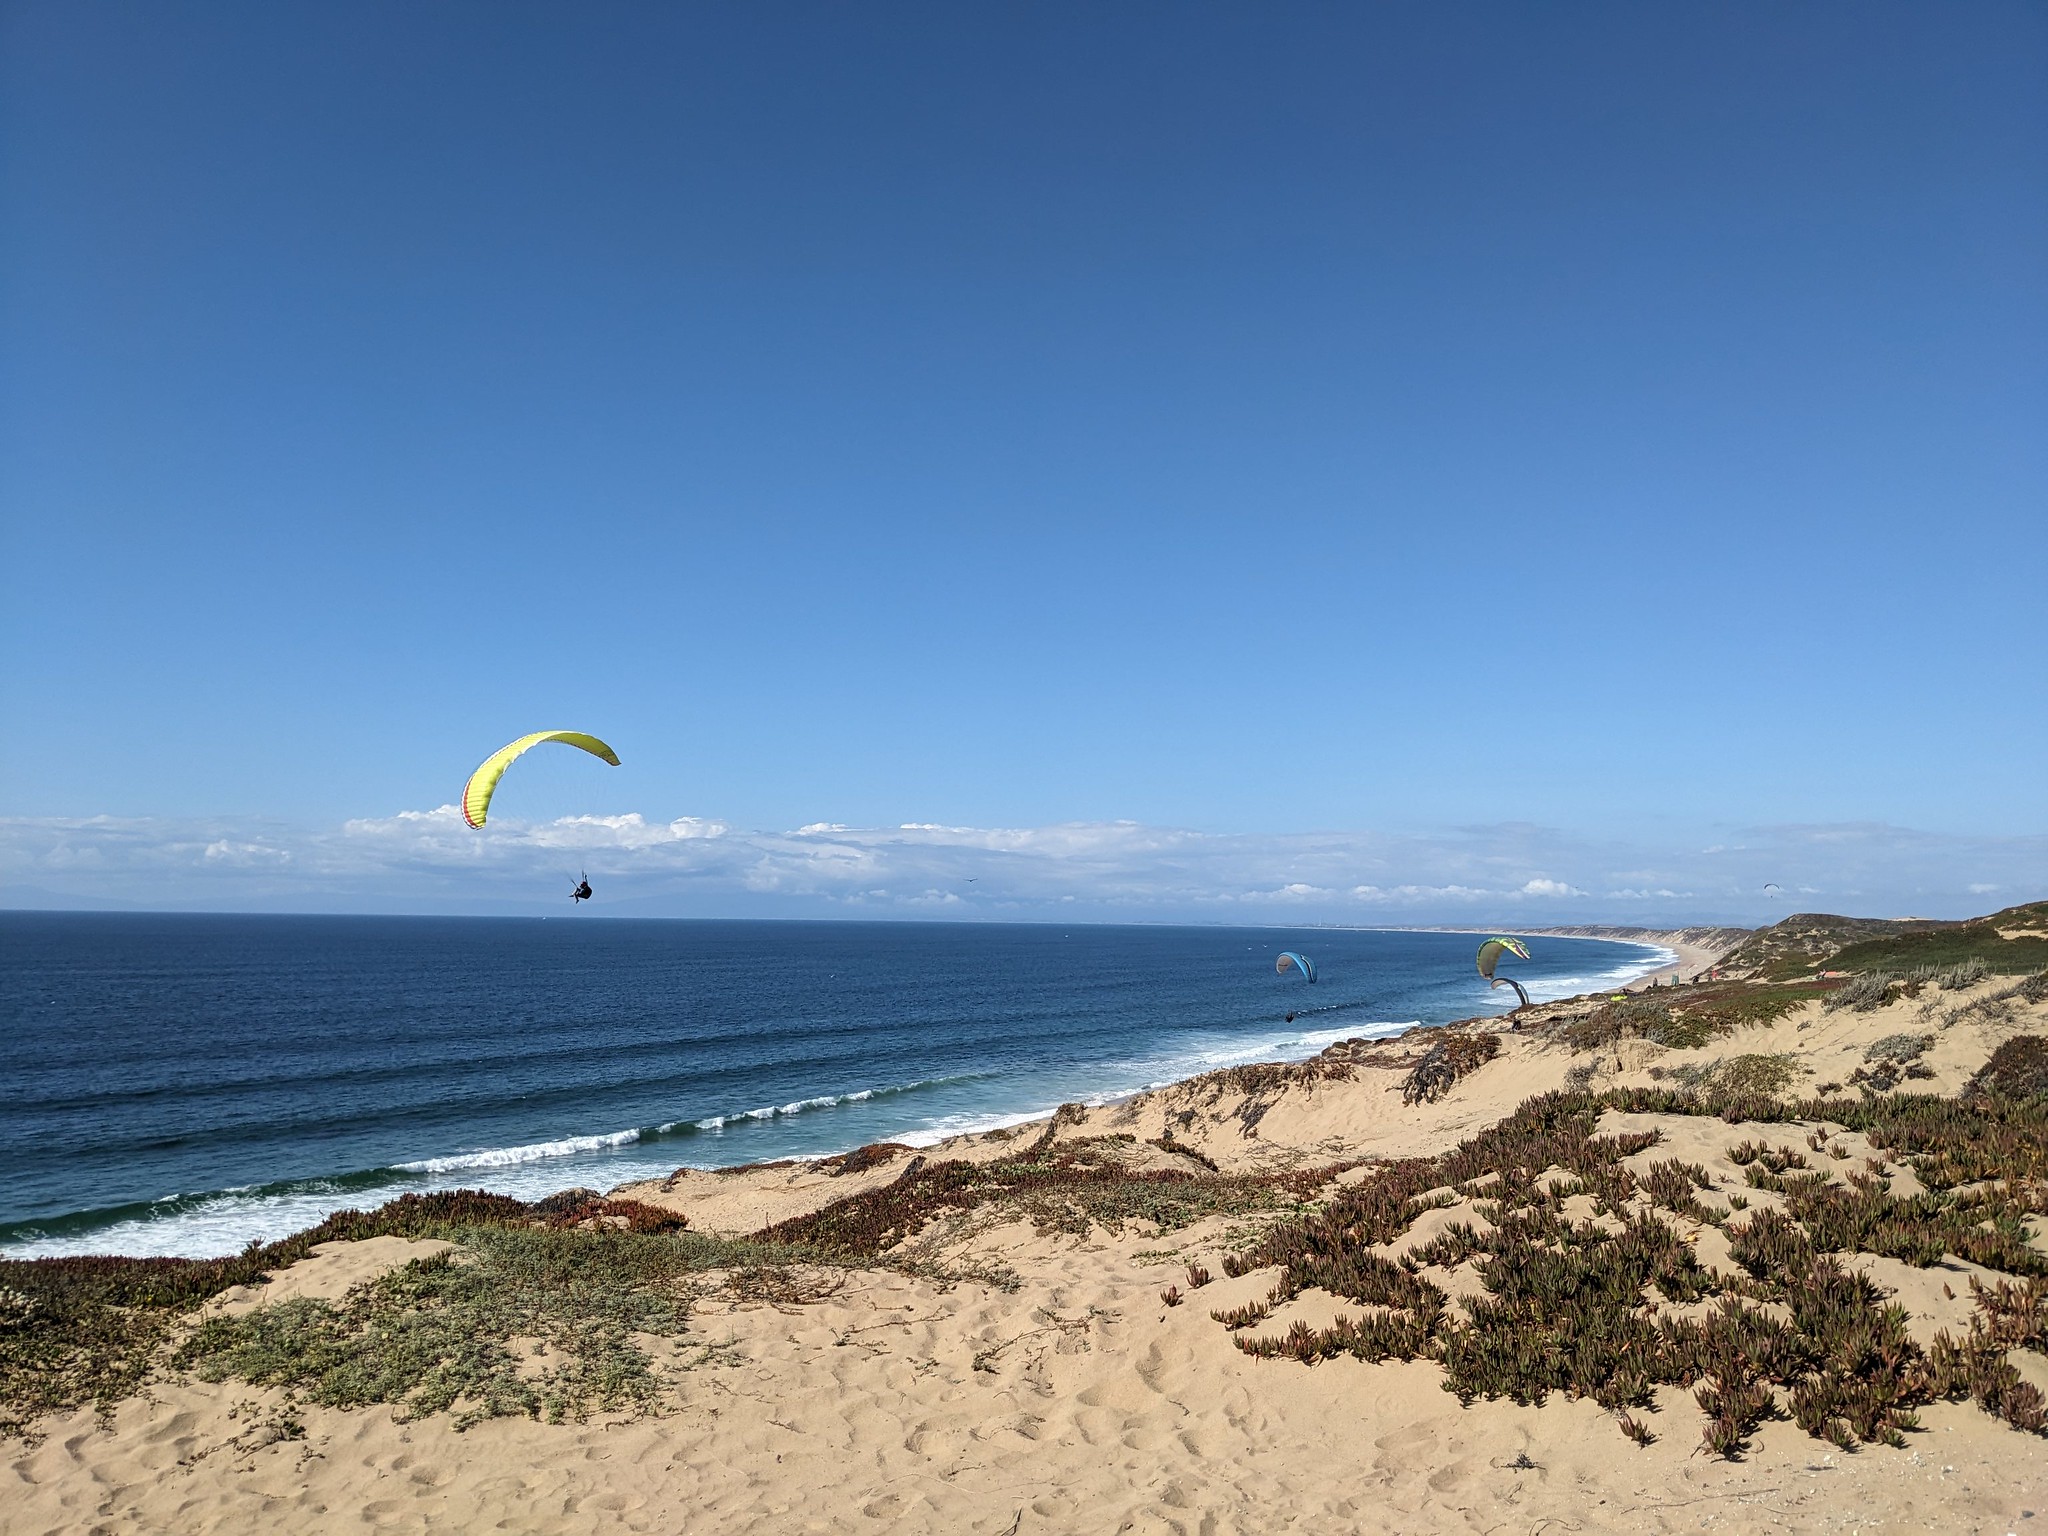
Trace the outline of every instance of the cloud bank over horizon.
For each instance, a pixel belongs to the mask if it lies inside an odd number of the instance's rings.
[[[154,818],[0,818],[0,906],[316,912],[495,913],[555,911],[579,872],[587,871],[612,915],[1219,922],[1247,924],[1491,924],[1764,922],[1798,910],[1956,918],[2048,895],[2048,837],[1963,837],[1866,822],[1743,828],[1708,846],[1656,848],[1527,824],[1470,825],[1429,832],[1215,833],[1121,821],[992,828],[917,823],[865,828],[816,821],[787,831],[746,831],[714,819],[621,814],[496,821],[478,833],[452,804],[316,828],[277,822]]]

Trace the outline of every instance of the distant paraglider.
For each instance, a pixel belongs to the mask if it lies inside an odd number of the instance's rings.
[[[1298,970],[1305,980],[1312,984],[1317,980],[1313,963],[1307,957],[1295,952],[1282,952],[1275,962],[1275,973],[1284,976],[1292,970]],[[1285,1015],[1285,1022],[1293,1023],[1297,1016],[1297,1011],[1291,1010]]]
[[[1489,981],[1490,989],[1504,984],[1513,988],[1519,999],[1518,1007],[1528,1007],[1529,995],[1519,982],[1510,977],[1495,975],[1496,968],[1502,955],[1511,954],[1525,961],[1531,958],[1528,950],[1520,940],[1512,937],[1493,937],[1486,940],[1478,949],[1476,961],[1478,972]]]
[[[592,898],[593,893],[586,874],[580,874],[578,885],[572,890],[571,897],[572,903],[578,903]]]
[[[613,749],[596,737],[576,731],[542,731],[523,736],[491,754],[471,775],[464,788],[461,803],[466,822],[473,828],[483,827],[496,786],[512,763],[528,750],[543,743],[558,742],[581,749],[613,766],[620,766],[620,761]]]
[[[1276,974],[1285,976],[1292,969],[1298,969],[1305,980],[1313,984],[1316,980],[1316,973],[1313,963],[1306,957],[1295,952],[1283,952],[1278,957],[1275,964]]]
[[[1782,896],[1782,887],[1774,883],[1767,882],[1763,887],[1764,892],[1778,891]]]

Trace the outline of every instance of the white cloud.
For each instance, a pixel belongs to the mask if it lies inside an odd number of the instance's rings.
[[[1293,882],[1273,890],[1247,891],[1234,898],[1247,903],[1266,903],[1296,905],[1308,902],[1328,900],[1338,894],[1328,889],[1299,882]]]
[[[1567,883],[1539,877],[1528,880],[1517,893],[1523,896],[1546,897],[1572,897],[1586,895],[1584,891]]]
[[[205,860],[241,866],[290,863],[292,856],[289,850],[271,847],[260,843],[234,842],[227,839],[218,839],[205,846],[202,856]]]
[[[1761,894],[1766,879],[1840,910],[1970,915],[1992,891],[2048,891],[2048,838],[1960,838],[1869,825],[1746,829],[1703,852],[1698,838],[1663,851],[1524,824],[1452,828],[1433,833],[1223,834],[1119,821],[977,828],[927,821],[868,828],[813,821],[790,831],[745,832],[711,816],[590,815],[527,823],[508,817],[471,830],[453,804],[356,819],[326,830],[269,823],[108,817],[0,819],[0,902],[58,906],[68,899],[153,906],[317,910],[529,910],[558,900],[557,883],[587,870],[607,910],[680,915],[916,914],[1021,919],[1060,911],[1127,920],[1485,923],[1540,909],[1545,921],[1761,921],[1784,915],[1783,900]]]

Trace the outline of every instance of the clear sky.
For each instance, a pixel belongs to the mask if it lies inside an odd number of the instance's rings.
[[[599,731],[625,758],[565,809],[665,826],[724,828],[725,863],[646,875],[649,910],[775,910],[778,891],[829,903],[855,886],[746,885],[793,828],[968,828],[948,846],[1127,822],[1018,903],[1237,900],[1300,885],[1317,916],[1361,916],[1344,891],[1573,889],[1585,916],[1732,914],[1768,878],[1841,908],[1908,902],[1960,913],[2048,889],[2048,11],[2037,5],[178,5],[53,2],[0,8],[0,855],[0,896],[174,904],[405,905],[430,867],[441,903],[507,899],[469,876],[477,847],[441,838],[343,870],[316,850],[446,804],[490,746],[541,725]],[[1260,855],[1173,883],[1101,848],[1152,831]],[[981,895],[922,865],[877,872],[870,902]],[[238,849],[275,848],[265,885],[207,886]],[[1733,846],[1770,848],[1757,869],[1699,865]],[[1386,895],[1362,899],[1386,919],[1439,913]],[[1297,837],[1334,852],[1305,874]]]

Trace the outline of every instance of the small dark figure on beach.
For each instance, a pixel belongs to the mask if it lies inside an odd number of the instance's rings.
[[[592,891],[589,883],[585,877],[572,892],[572,903],[592,898]]]

